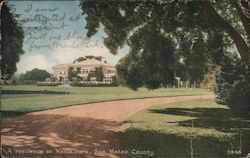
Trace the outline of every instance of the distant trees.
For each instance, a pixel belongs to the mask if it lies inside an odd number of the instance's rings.
[[[20,55],[24,54],[24,52],[22,48],[23,46],[24,32],[22,28],[18,23],[15,18],[18,15],[14,15],[11,11],[6,2],[1,2],[3,3],[1,9],[1,34],[2,38],[1,43],[1,67],[2,79],[10,79],[12,75],[16,72],[17,69],[16,64],[19,60]]]
[[[51,74],[46,71],[47,70],[43,70],[36,68],[32,69],[31,71],[27,71],[23,74],[20,75],[18,79],[18,82],[24,83],[25,82],[30,82],[45,81],[47,77],[48,78],[51,77]]]

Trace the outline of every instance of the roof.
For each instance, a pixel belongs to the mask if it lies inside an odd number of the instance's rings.
[[[102,61],[98,60],[97,60],[93,58],[91,59],[87,59],[83,61],[77,62],[70,65],[75,66],[82,66],[80,65],[87,66],[112,66],[110,65],[109,64],[104,61],[106,60],[100,60]]]
[[[53,67],[52,68],[52,69],[57,68],[67,68],[72,64],[61,64],[57,65]]]
[[[93,67],[103,66],[113,68],[113,66],[107,63],[104,59],[100,60],[98,60],[94,58],[86,58],[88,59],[78,62],[77,62],[70,64],[60,64],[53,67],[52,67],[53,69],[58,68],[66,68],[73,67],[84,66],[88,67],[86,66],[95,66]]]

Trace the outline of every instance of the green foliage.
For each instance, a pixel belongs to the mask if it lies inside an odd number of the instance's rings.
[[[88,31],[87,35],[90,37],[96,33],[101,23],[104,27],[104,30],[107,36],[104,40],[105,45],[109,49],[111,53],[116,54],[118,49],[126,43],[131,49],[128,55],[117,64],[118,73],[128,86],[135,90],[139,87],[144,86],[150,89],[154,89],[171,83],[169,79],[176,76],[182,79],[197,83],[202,81],[208,69],[209,65],[214,64],[221,64],[224,53],[224,47],[232,46],[232,42],[224,32],[208,20],[203,11],[199,1],[189,1],[186,3],[175,1],[170,3],[144,2],[135,1],[127,3],[123,1],[118,1],[114,2],[110,1],[89,1],[87,0],[80,3],[83,10],[83,14],[87,15],[86,19],[87,23],[86,27]],[[216,3],[215,8],[220,11],[225,15],[232,12],[232,17],[228,18],[234,25],[239,19],[235,11],[230,10],[230,6],[235,8],[232,3],[223,1]],[[168,39],[165,44],[163,38],[167,38],[177,44],[173,53],[166,54],[162,53],[165,47],[169,47]],[[165,71],[161,71],[164,67]]]
[[[121,84],[118,78],[116,77],[118,76],[112,76],[112,85],[116,86],[121,85]]]
[[[18,15],[14,15],[11,11],[6,2],[4,2],[1,8],[1,34],[2,38],[1,43],[1,68],[2,78],[6,79],[10,79],[12,74],[13,75],[16,71],[17,69],[16,64],[19,60],[20,55],[25,53],[24,52],[22,48],[24,36],[24,32],[21,27],[17,22],[15,18]]]
[[[202,81],[201,86],[202,88],[206,88],[212,91],[214,91],[216,83],[216,76],[218,75],[220,68],[220,66],[216,65],[209,65],[208,69],[205,75],[204,74],[204,79]]]
[[[50,77],[51,76],[46,70],[42,70],[35,68],[30,71],[27,71],[23,74],[20,75],[18,81],[22,83],[25,82],[34,82],[32,83],[39,81],[45,81],[45,79]]]
[[[39,82],[35,85],[40,86],[58,86],[63,84],[60,82],[48,82],[50,83],[43,82]]]
[[[186,81],[187,80],[187,76],[188,72],[187,71],[187,67],[183,59],[184,59],[182,53],[180,49],[176,49],[174,55],[174,64],[175,76],[176,76],[180,77],[182,81]]]
[[[223,63],[223,58],[225,54],[224,50],[227,46],[231,46],[225,41],[226,37],[225,39],[223,32],[215,30],[214,32],[210,32],[208,36],[209,37],[207,41],[207,48],[208,54],[211,59],[215,64],[220,65]]]
[[[188,79],[192,82],[196,81],[200,82],[203,78],[204,74],[206,73],[207,67],[207,62],[208,60],[206,54],[206,46],[201,35],[196,39],[194,40],[193,45],[190,52],[189,56],[186,61],[187,62],[186,64],[188,67],[187,71],[188,75]]]
[[[76,87],[115,87],[118,86],[113,84],[109,84],[97,83],[99,84],[91,83],[86,83],[74,82],[70,84],[71,86]]]
[[[98,31],[100,24],[104,25],[104,30],[107,35],[104,41],[105,45],[110,49],[110,52],[116,54],[118,48],[123,46],[130,37],[133,36],[133,32],[137,29],[146,26],[145,24],[152,23],[156,24],[154,29],[159,29],[163,32],[172,35],[172,38],[176,38],[181,43],[185,43],[190,48],[194,39],[201,33],[206,32],[212,39],[214,31],[217,35],[219,28],[205,16],[203,8],[201,6],[202,1],[189,1],[185,3],[181,1],[165,2],[156,2],[152,1],[148,2],[138,1],[129,2],[119,1],[114,2],[109,0],[105,1],[97,1],[85,0],[80,3],[83,13],[87,15],[86,19],[87,23],[86,28],[88,31],[87,35],[90,37],[94,35]],[[222,17],[224,18],[238,29],[241,30],[240,33],[244,32],[244,28],[239,25],[239,18],[233,2],[224,0],[222,1],[217,1],[214,5],[216,11],[221,12]],[[227,35],[221,34],[226,38],[229,45],[231,44]]]
[[[78,73],[76,69],[75,71],[73,67],[70,67],[68,70],[68,79],[69,81],[73,81],[74,78],[77,78],[77,75]]]
[[[248,67],[239,60],[241,59],[234,58],[236,59],[227,58],[224,60],[225,62],[222,66],[219,74],[217,77],[217,83],[215,91],[217,95],[216,101],[222,104],[226,104],[232,107],[237,106],[249,106],[250,104],[250,73],[247,68]]]
[[[103,81],[104,76],[103,72],[103,68],[101,66],[96,68],[95,67],[95,71],[91,71],[88,75],[88,76],[87,80],[90,81],[91,79],[91,77],[95,77],[96,79],[96,81]]]
[[[97,82],[98,81],[103,81],[104,76],[103,72],[103,68],[102,67],[97,67],[99,68],[96,68],[95,74]]]
[[[174,71],[174,76],[181,77],[182,80],[188,80],[192,82],[201,82],[208,70],[209,66],[223,64],[223,58],[226,49],[236,44],[241,55],[243,54],[242,59],[244,62],[249,55],[243,55],[249,52],[242,52],[243,49],[239,49],[238,45],[244,46],[247,39],[247,27],[244,25],[240,25],[243,19],[239,17],[239,10],[236,5],[235,1],[220,0],[216,0],[210,3],[212,6],[204,11],[204,1],[170,1],[134,1],[130,2],[120,1],[95,1],[87,0],[81,2],[80,5],[86,17],[87,24],[85,28],[88,29],[87,36],[91,38],[98,30],[101,23],[104,26],[104,30],[107,36],[104,40],[105,45],[109,49],[111,53],[116,54],[118,49],[127,43],[130,47],[130,53],[117,65],[118,73],[125,81],[129,87],[136,90],[138,87],[145,86],[150,89],[154,89],[160,87],[162,83],[166,85],[163,81],[171,78],[172,72],[165,70],[169,73],[169,77],[164,74],[165,78],[161,76],[162,72],[157,73],[161,68],[166,67],[161,61],[162,54],[158,55],[160,49],[164,49],[164,45],[169,45],[156,38],[155,34],[167,37],[173,41],[176,41],[177,45],[174,57],[173,68],[167,67]],[[208,17],[208,12],[219,12],[218,17]],[[236,39],[236,34],[240,34],[243,38],[243,40]],[[147,57],[151,58],[153,62],[148,62]],[[150,48],[150,51],[143,48]],[[150,25],[154,25],[149,30]],[[153,42],[144,42],[151,40]],[[154,55],[151,54],[153,51]],[[150,74],[151,78],[148,77]]]
[[[138,8],[141,12],[135,13],[134,10],[140,2],[126,3],[119,1],[92,1],[88,0],[86,1],[82,1],[80,5],[82,7],[83,13],[88,15],[86,18],[87,24],[85,28],[88,30],[87,35],[89,37],[90,37],[96,33],[101,23],[105,26],[104,30],[108,36],[109,37],[104,38],[104,43],[109,49],[112,54],[117,54],[118,47],[122,46],[125,44],[128,33],[133,30],[136,26],[140,25],[147,17],[143,15],[141,11],[146,9],[147,8]],[[119,10],[124,10],[126,16],[122,16],[122,15]]]
[[[149,89],[154,89],[159,88],[162,86],[172,85],[174,78],[173,60],[174,56],[175,45],[174,41],[170,38],[161,34],[159,30],[154,30],[155,24],[149,24],[142,28],[138,29],[130,39],[128,43],[131,48],[130,53],[119,62],[116,67],[118,72],[118,75],[125,80],[127,85],[131,88],[135,90],[142,86],[146,86]]]

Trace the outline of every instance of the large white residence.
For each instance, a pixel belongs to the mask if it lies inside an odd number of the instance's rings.
[[[74,71],[78,72],[77,75],[77,81],[80,82],[89,82],[96,83],[100,82],[106,84],[110,84],[113,82],[112,79],[116,74],[116,70],[114,66],[112,66],[106,62],[107,61],[102,58],[104,57],[99,57],[87,56],[80,59],[80,58],[73,61],[73,63],[69,64],[60,64],[53,67],[52,66],[53,71],[53,75],[56,80],[60,82],[68,82],[68,73],[70,68],[73,68]],[[95,72],[96,70],[96,68],[100,68],[101,66],[103,73],[103,81],[96,81],[96,78],[94,77],[88,78],[89,74]]]

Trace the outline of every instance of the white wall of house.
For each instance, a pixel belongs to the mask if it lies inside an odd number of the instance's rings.
[[[68,82],[68,71],[70,67],[74,67],[72,68],[76,71],[79,70],[78,77],[81,78],[81,81],[86,81],[90,72],[92,72],[96,70],[96,68],[101,67],[103,68],[103,72],[104,76],[103,83],[106,84],[110,84],[114,81],[112,81],[112,77],[116,75],[116,71],[115,67],[110,65],[104,60],[98,61],[100,60],[92,59],[88,59],[80,62],[76,61],[72,64],[65,64],[57,65],[51,69],[53,69],[53,75],[56,79],[58,81],[64,82]],[[94,82],[97,80],[91,77],[90,82]]]

